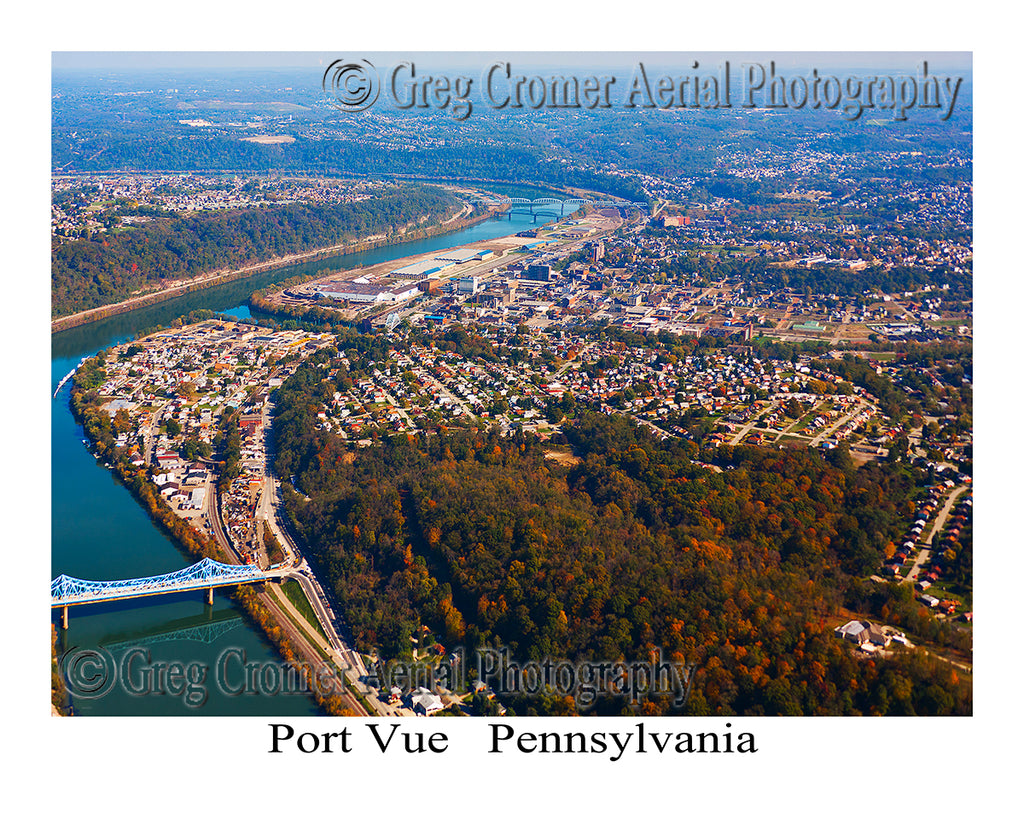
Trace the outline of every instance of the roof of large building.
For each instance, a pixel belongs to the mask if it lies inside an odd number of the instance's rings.
[[[841,636],[850,636],[855,637],[865,630],[865,626],[862,622],[854,620],[847,623],[843,626],[838,628],[837,631]]]
[[[440,272],[454,265],[454,261],[442,261],[435,259],[429,259],[418,262],[415,262],[396,269],[390,275],[398,277],[419,277],[428,276],[434,273]]]
[[[455,248],[436,255],[434,259],[440,261],[464,262],[477,257],[482,251],[477,249]]]

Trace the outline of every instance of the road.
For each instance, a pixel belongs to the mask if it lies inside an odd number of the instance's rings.
[[[391,394],[390,392],[385,391],[384,394],[385,401],[393,407],[398,413],[412,428],[416,429],[416,424],[406,411]]]
[[[818,446],[822,440],[832,435],[834,431],[840,428],[865,409],[867,405],[858,398],[852,409],[833,424],[825,427],[811,441],[809,446],[814,447]]]
[[[618,414],[631,418],[636,423],[647,427],[661,440],[665,440],[668,438],[677,438],[677,435],[661,428],[654,423],[646,419],[629,412],[623,411],[617,411]]]
[[[751,419],[748,424],[741,428],[734,436],[730,442],[731,445],[738,445],[747,434],[755,427],[758,420],[775,409],[778,404],[778,401],[772,401],[770,405],[761,411],[755,414]]]
[[[919,574],[921,568],[930,558],[932,549],[925,547],[930,547],[936,534],[941,531],[950,512],[955,504],[958,497],[968,489],[968,485],[961,485],[953,490],[937,516],[927,538],[922,542],[922,546],[914,563],[907,575],[901,582],[914,582]]]
[[[344,673],[350,686],[360,693],[380,715],[395,715],[394,709],[377,698],[361,680],[368,674],[360,656],[340,635],[336,626],[341,618],[329,608],[326,595],[291,535],[279,522],[279,506],[282,500],[280,480],[269,470],[272,457],[269,445],[269,436],[273,405],[268,399],[263,411],[263,425],[264,481],[256,517],[268,526],[284,550],[285,558],[282,576],[299,582],[328,640],[319,644]],[[320,641],[320,635],[316,633],[315,638]]]
[[[570,367],[579,367],[579,361],[569,361],[564,364],[553,374],[547,377],[546,379],[549,383],[558,380]]]
[[[326,609],[322,591],[314,577],[298,571],[291,571],[285,577],[299,582],[319,621],[328,637],[326,641],[316,632],[312,636],[322,650],[326,652],[340,669],[344,671],[349,687],[359,692],[363,697],[379,715],[394,715],[394,709],[379,699],[363,681],[368,674],[359,654],[345,643],[338,635]]]
[[[464,401],[453,393],[438,379],[421,367],[417,367],[412,371],[425,382],[431,382],[438,390],[439,394],[448,399],[450,403],[459,406],[468,417],[473,420],[477,420],[476,416],[472,411],[471,407]]]
[[[329,640],[324,641],[314,629],[307,629],[314,643],[332,659],[339,670],[345,675],[348,686],[362,693],[379,714],[389,714],[388,707],[378,701],[358,678],[366,673],[358,656],[337,635],[323,601],[323,595],[317,584],[297,568],[285,567],[269,574],[283,579],[294,579],[300,584]],[[261,597],[274,614],[276,620],[289,634],[300,650],[315,662],[319,657],[305,634],[298,631],[285,615],[286,610],[298,622],[304,622],[304,617],[294,607],[280,588],[272,584]],[[241,558],[234,550],[224,532],[217,506],[216,483],[211,481],[208,495],[210,520],[214,537],[223,550],[237,562],[242,563]],[[264,520],[287,550],[291,544],[293,560],[300,560],[290,540],[277,525],[272,503],[265,504],[269,511]],[[343,697],[348,707],[359,715],[365,713],[365,707],[348,691]],[[260,508],[271,493],[264,490]],[[274,486],[273,478],[267,478],[268,483]]]
[[[327,654],[345,676],[349,687],[359,692],[379,715],[394,715],[394,709],[379,700],[359,678],[366,676],[366,670],[359,655],[340,638],[335,626],[336,619],[328,612],[326,597],[291,537],[278,523],[277,505],[280,501],[280,484],[264,465],[264,482],[256,515],[274,533],[286,553],[285,565],[268,574],[283,579],[294,579],[299,583],[327,637],[326,641],[310,627],[314,644]],[[309,639],[297,630],[284,614],[285,610],[300,623],[305,619],[294,607],[279,587],[272,585],[261,597],[303,652],[315,661],[319,656]],[[219,510],[216,481],[210,480],[206,511],[211,524],[212,535],[229,559],[242,564],[242,557],[234,549],[224,530]],[[362,714],[366,709],[349,693],[344,696],[352,710]],[[264,410],[263,429],[269,432],[269,418],[272,406],[269,401]],[[263,440],[264,455],[268,456],[266,433]],[[270,457],[264,457],[265,465]]]
[[[789,425],[782,430],[777,432],[774,442],[778,442],[783,436],[790,435],[792,430],[799,424],[802,418],[808,413],[802,412]],[[801,437],[807,437],[802,435],[799,433],[791,433],[794,435],[798,435]],[[776,430],[769,430],[769,432],[773,432]]]
[[[309,629],[309,640],[329,656],[339,670],[344,673],[348,687],[358,692],[378,715],[394,715],[391,707],[380,700],[362,680],[368,675],[358,653],[345,643],[337,633],[322,590],[303,560],[303,569],[291,569],[281,570],[282,579],[292,579],[299,583],[323,630],[327,636],[326,640],[313,629]],[[301,622],[305,619],[291,604],[279,588],[271,588],[280,606],[287,609]]]
[[[323,643],[322,637],[311,628],[299,629],[294,623],[305,623],[304,617],[296,610],[280,587],[271,584],[261,598],[274,618],[307,661],[314,667],[322,663],[322,659],[313,647],[313,643],[330,656],[331,652]],[[360,716],[369,714],[364,706],[355,695],[346,677],[344,683],[335,675],[332,679],[314,676],[313,684],[322,685],[321,693],[339,693],[347,709]]]
[[[748,434],[756,428],[763,429],[766,435],[775,434],[775,443],[785,436],[800,438],[806,440],[809,447],[817,447],[824,440],[866,408],[869,404],[858,399],[852,409],[833,423],[823,428],[813,436],[800,432],[793,431],[808,414],[804,412],[783,429],[779,430],[757,427],[757,421],[767,415],[779,405],[779,400],[773,400],[772,404],[752,418],[749,422],[733,435],[730,444],[736,445]],[[816,412],[820,403],[811,412]]]

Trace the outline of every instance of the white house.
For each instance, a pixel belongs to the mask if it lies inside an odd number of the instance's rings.
[[[443,709],[443,704],[440,698],[428,689],[421,687],[411,694],[410,698],[413,709],[417,714],[422,714],[428,716],[435,712]]]

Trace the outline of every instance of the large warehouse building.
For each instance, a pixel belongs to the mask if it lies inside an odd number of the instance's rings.
[[[370,282],[364,279],[356,279],[349,281],[338,281],[328,282],[317,288],[317,297],[347,302],[368,304],[377,303],[397,303],[408,300],[420,292],[416,283],[406,282],[396,284],[392,282]]]

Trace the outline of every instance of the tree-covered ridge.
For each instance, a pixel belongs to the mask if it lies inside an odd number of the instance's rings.
[[[168,280],[187,279],[216,270],[227,269],[391,232],[407,225],[437,221],[453,212],[460,203],[452,194],[435,187],[402,187],[377,199],[329,205],[298,203],[269,208],[247,209],[185,217],[157,218],[118,233],[98,234],[96,238],[65,242],[53,248],[51,276],[53,316],[59,316],[123,300],[136,293],[155,289]]]
[[[646,197],[642,187],[635,180],[555,160],[539,146],[525,144],[519,133],[500,140],[500,144],[466,144],[461,142],[412,150],[402,146],[360,143],[349,139],[309,139],[301,136],[289,145],[261,145],[220,136],[169,139],[163,135],[136,134],[112,136],[106,132],[79,141],[63,131],[53,137],[54,166],[70,165],[78,172],[125,171],[220,172],[228,168],[236,172],[284,172],[373,175],[387,178],[482,179],[515,184],[526,182],[596,191],[611,196],[640,200]]]
[[[315,408],[334,384],[315,360],[303,366],[276,394],[275,430],[278,474],[292,476],[298,491],[286,491],[287,510],[350,621],[361,648],[378,647],[386,657],[407,654],[415,628],[426,622],[448,646],[507,646],[520,661],[546,657],[591,660],[641,659],[657,648],[677,662],[697,663],[700,669],[686,713],[970,713],[970,690],[948,668],[917,653],[882,661],[856,658],[833,634],[852,572],[870,571],[905,521],[916,486],[912,473],[888,464],[857,469],[839,452],[828,462],[818,452],[721,448],[715,471],[693,462],[697,448],[679,440],[660,441],[625,419],[584,412],[565,431],[579,462],[567,468],[546,457],[544,443],[531,434],[462,429],[413,436],[399,435],[351,452],[341,439],[316,428]],[[572,704],[525,699],[515,710],[572,711]],[[643,706],[655,713],[671,708],[667,701],[653,700]]]

